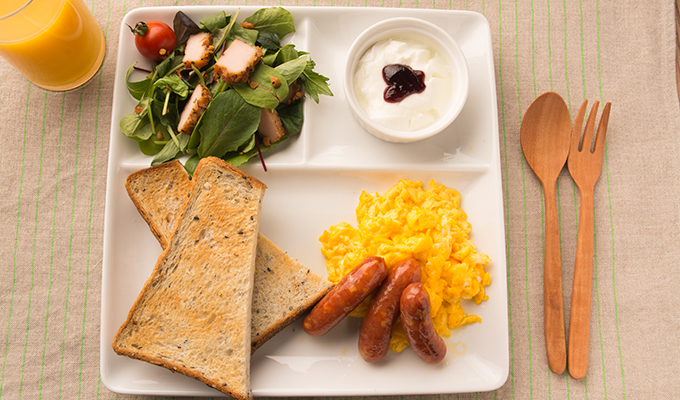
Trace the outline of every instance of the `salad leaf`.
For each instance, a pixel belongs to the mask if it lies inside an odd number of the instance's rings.
[[[224,157],[224,160],[228,162],[237,167],[241,165],[246,162],[254,156],[258,154],[258,149],[257,144],[249,150],[231,154]],[[260,152],[264,152],[285,141],[289,136],[284,136],[276,142],[267,146],[259,145]],[[253,140],[256,140],[254,135]]]
[[[158,77],[163,77],[177,70],[183,65],[182,61],[182,57],[176,57],[174,51],[166,59],[159,63],[156,67],[156,72]]]
[[[183,154],[185,148],[189,140],[189,135],[182,135],[177,138],[180,144],[179,148],[177,144],[174,140],[169,140],[163,147],[156,155],[152,161],[151,166],[159,165],[165,162],[170,161]]]
[[[292,104],[283,104],[276,109],[277,112],[281,120],[287,135],[292,136],[298,134],[301,130],[304,122],[303,103],[302,101],[297,101]]]
[[[126,73],[126,83],[129,93],[137,100],[141,100],[151,86],[153,82],[153,74],[149,74],[146,78],[140,81],[134,82],[130,81],[130,75],[137,63],[136,62],[131,66],[129,67]]]
[[[232,18],[231,16],[229,23],[225,27],[217,29],[211,31],[213,38],[213,44],[215,51],[214,53],[217,60],[219,58],[223,51],[221,47],[231,32],[232,28],[235,26],[236,18],[238,14],[238,9]]]
[[[143,132],[140,128],[149,123],[148,118],[144,118],[134,112],[123,116],[119,122],[119,126],[123,134],[132,139],[139,141],[145,140],[150,137],[151,131],[147,134],[147,132]]]
[[[277,34],[280,39],[291,33],[295,33],[294,19],[288,10],[280,7],[266,7],[258,10],[244,21],[253,24],[255,29],[261,32],[271,32]]]
[[[199,22],[200,29],[211,32],[216,31],[214,30],[225,28],[229,22],[230,18],[224,11],[218,13],[208,17]]]
[[[231,85],[245,101],[254,106],[262,108],[276,108],[279,104],[288,94],[288,82],[284,76],[275,69],[263,64],[258,64],[254,72],[250,74],[250,80],[258,84],[254,90],[248,83],[238,83]],[[272,76],[278,78],[281,84],[278,88],[274,88],[271,81]]]
[[[228,90],[216,96],[209,105],[204,114],[200,128],[201,141],[198,147],[198,154],[201,158],[209,156],[221,157],[228,152],[237,149],[255,133],[259,124],[261,112],[259,108],[247,103],[235,90]]]
[[[305,69],[307,64],[307,56],[303,56],[286,62],[275,67],[275,70],[279,72],[283,76],[284,76],[289,84],[295,81],[302,73]]]
[[[177,46],[178,48],[185,45],[188,40],[190,36],[201,32],[200,27],[189,17],[181,11],[178,11],[175,16],[173,22],[173,29],[175,33],[177,41]]]
[[[334,96],[327,82],[330,79],[312,70],[316,64],[312,61],[307,61],[307,65],[303,73],[305,86],[305,90],[314,100],[318,105],[320,94],[330,96]]]
[[[280,43],[280,39],[278,35],[272,32],[260,32],[257,38],[256,44],[261,46],[263,48],[274,51],[278,51],[281,47]]]
[[[185,162],[184,167],[190,175],[194,175],[193,174],[201,158],[197,155],[193,155]]]
[[[157,143],[157,140],[154,136],[144,141],[138,142],[138,145],[142,153],[147,156],[152,156],[158,153],[162,149],[163,145]]]
[[[263,62],[268,65],[272,66],[276,66],[284,63],[298,58],[302,53],[297,51],[294,45],[286,45],[277,50],[275,53],[271,53],[267,54],[263,57]]]
[[[230,44],[233,40],[237,38],[249,44],[254,45],[257,39],[258,31],[244,28],[239,24],[235,24],[232,28],[230,34],[228,42]]]
[[[160,132],[163,137],[168,137],[168,133],[166,127],[162,125],[155,125],[156,133],[154,134],[150,123],[148,123],[141,127],[140,128],[140,134],[147,132],[143,135],[149,137],[145,140],[138,141],[138,145],[143,154],[150,156],[157,154],[163,147],[164,142],[158,140],[157,133]]]
[[[286,45],[279,50],[276,55],[276,64],[280,64],[299,58],[301,54],[296,50],[294,45]]]
[[[159,79],[153,83],[153,87],[169,90],[178,95],[181,99],[185,99],[189,93],[189,88],[187,84],[178,76],[173,74]]]
[[[135,111],[122,117],[119,123],[119,126],[124,135],[138,141],[142,141],[148,139],[154,131],[147,132],[141,129],[150,122],[148,117],[149,105],[149,99],[144,99],[138,103]]]
[[[240,150],[240,152],[247,152],[257,147],[257,134],[254,134],[251,138]]]

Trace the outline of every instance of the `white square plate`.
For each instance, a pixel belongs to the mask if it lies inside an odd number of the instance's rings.
[[[398,354],[391,352],[381,363],[364,363],[357,349],[360,320],[349,318],[321,339],[305,335],[298,320],[259,349],[252,357],[251,379],[254,396],[325,396],[435,394],[495,390],[507,380],[509,368],[505,238],[495,81],[491,37],[487,20],[478,13],[461,11],[367,8],[288,7],[295,19],[297,32],[285,40],[310,53],[318,72],[329,77],[334,97],[321,96],[319,105],[308,98],[305,103],[305,121],[302,133],[266,154],[267,173],[256,159],[241,168],[269,186],[263,204],[260,230],[287,252],[324,278],[327,274],[318,238],[326,228],[343,221],[356,226],[355,208],[362,190],[383,193],[402,179],[421,180],[426,188],[431,178],[462,193],[462,205],[473,228],[471,237],[480,252],[488,254],[492,261],[487,267],[493,283],[486,289],[489,299],[478,306],[471,302],[464,304],[465,311],[479,315],[483,321],[456,330],[445,340],[449,350],[444,362],[434,366],[423,363],[410,349]],[[458,119],[437,137],[410,144],[385,143],[364,131],[353,118],[341,87],[345,55],[354,39],[367,27],[386,18],[407,16],[421,18],[441,26],[460,44],[470,66],[470,95]],[[137,60],[144,66],[126,26],[141,20],[159,20],[171,24],[178,7],[135,8],[122,21],[114,93],[105,218],[101,329],[101,375],[104,386],[117,393],[177,396],[215,396],[220,394],[200,382],[147,363],[116,355],[111,348],[112,339],[152,270],[161,248],[128,197],[123,185],[128,174],[149,166],[151,161],[118,129],[119,118],[132,111],[137,102],[126,92],[125,70]],[[232,15],[238,8],[222,6],[180,8],[196,21],[223,10]],[[240,7],[238,22],[260,7]]]

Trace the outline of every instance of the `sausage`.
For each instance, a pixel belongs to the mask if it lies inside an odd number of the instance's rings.
[[[401,310],[399,305],[402,292],[409,284],[420,281],[421,271],[419,263],[414,258],[409,258],[394,266],[385,279],[371,303],[362,324],[358,345],[360,354],[366,362],[375,362],[380,360],[387,354],[393,327]]]
[[[355,308],[372,292],[380,285],[387,275],[387,267],[382,257],[369,257],[358,265],[344,277],[338,283],[312,310],[303,320],[303,328],[310,336],[322,336],[335,326]]]
[[[428,293],[422,283],[418,282],[408,285],[402,294],[400,301],[401,318],[402,324],[410,345],[415,352],[421,359],[430,364],[435,364],[441,362],[445,357],[447,350],[446,346],[442,338],[436,333],[432,319],[430,315],[431,307]]]

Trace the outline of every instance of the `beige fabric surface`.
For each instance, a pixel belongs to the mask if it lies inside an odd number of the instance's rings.
[[[671,399],[680,397],[680,342],[680,257],[679,234],[680,124],[675,76],[675,25],[673,0],[630,1],[598,0],[567,1],[405,0],[338,2],[330,0],[305,0],[249,4],[262,5],[362,6],[472,10],[487,16],[493,38],[505,211],[510,341],[510,375],[505,385],[494,392],[422,396],[429,399]],[[112,95],[120,21],[126,12],[141,6],[211,4],[205,0],[87,0],[105,34],[108,48],[102,71],[84,88],[64,93],[50,93],[31,85],[4,61],[0,60],[0,285],[0,399],[145,399],[112,393],[102,385],[99,372],[99,343],[105,194]],[[581,382],[549,371],[545,357],[542,304],[543,208],[541,187],[525,162],[518,142],[522,115],[534,98],[551,89],[566,99],[573,119],[583,99],[613,102],[602,174],[595,193],[596,240],[589,373]],[[579,193],[565,168],[558,183],[565,308],[568,317],[579,207]]]

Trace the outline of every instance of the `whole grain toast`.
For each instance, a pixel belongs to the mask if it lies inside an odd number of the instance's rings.
[[[261,203],[267,186],[220,159],[210,157],[201,160],[195,171],[190,191],[180,211],[170,241],[158,259],[153,271],[114,338],[112,345],[116,353],[155,364],[197,379],[230,396],[240,400],[251,399],[250,372],[251,339],[250,335],[252,299],[257,240]]]
[[[320,300],[333,285],[288,255],[262,234],[259,232],[256,258],[255,283],[253,295],[251,336],[253,352],[268,340],[298,318]],[[137,171],[127,178],[126,188],[131,199],[163,247],[168,243],[173,232],[174,221],[189,191],[192,180],[178,160]]]
[[[191,177],[177,159],[155,166],[137,171],[128,176],[125,187],[131,199],[142,217],[146,220],[151,231],[157,239],[163,249],[167,247],[178,215],[191,187]]]

